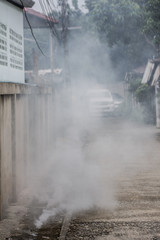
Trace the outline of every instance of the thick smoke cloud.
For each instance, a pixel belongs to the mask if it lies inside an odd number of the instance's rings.
[[[116,118],[107,118],[103,119],[90,116],[85,99],[86,93],[88,89],[100,87],[102,83],[104,88],[118,77],[114,70],[108,56],[106,47],[104,48],[95,37],[86,35],[82,36],[79,33],[78,36],[71,39],[70,44],[70,52],[69,57],[71,82],[70,87],[60,87],[55,89],[55,93],[54,105],[50,107],[53,112],[53,125],[50,131],[52,133],[49,145],[45,152],[44,159],[33,162],[33,171],[31,171],[28,181],[29,185],[30,195],[46,205],[42,214],[35,223],[38,228],[50,217],[62,212],[69,214],[77,213],[77,212],[94,208],[112,209],[117,205],[116,194],[117,185],[119,177],[123,175],[128,165],[136,165],[138,159],[143,159],[143,149],[137,146],[137,151],[134,153],[134,137],[138,133],[133,131],[131,126],[124,123],[116,125]],[[125,135],[126,129],[131,129],[131,131]],[[117,130],[114,126],[118,126]],[[135,168],[133,173],[137,171]]]

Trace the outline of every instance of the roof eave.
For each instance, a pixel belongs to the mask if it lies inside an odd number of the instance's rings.
[[[32,0],[24,0],[26,1],[22,0],[7,0],[8,2],[22,9],[25,7],[28,7],[30,8],[36,3]]]

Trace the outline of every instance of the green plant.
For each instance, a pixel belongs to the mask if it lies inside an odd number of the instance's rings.
[[[145,104],[150,100],[151,94],[151,87],[146,84],[140,84],[140,86],[136,89],[135,94],[135,98],[136,96],[137,101],[143,104],[145,103]]]
[[[129,83],[129,87],[128,90],[132,93],[134,94],[141,84],[141,79],[137,78],[138,79],[133,78],[132,79]]]
[[[141,105],[142,112],[143,116],[144,122],[147,123],[155,124],[155,92],[154,87],[150,86],[147,84],[141,84],[137,89],[135,93],[135,96],[137,100]]]

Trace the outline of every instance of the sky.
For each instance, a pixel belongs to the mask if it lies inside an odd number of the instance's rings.
[[[39,0],[34,0],[35,2],[34,7],[33,5],[33,9],[37,11],[42,12],[41,5],[40,7]],[[79,8],[80,8],[85,11],[84,4],[84,0],[78,0],[79,4]],[[68,0],[68,1],[71,5],[72,0]],[[55,3],[55,0],[54,1]]]

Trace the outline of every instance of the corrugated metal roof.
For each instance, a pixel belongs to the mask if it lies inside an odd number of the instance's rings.
[[[154,74],[152,84],[150,85],[154,86],[158,80],[160,76],[160,65],[158,65]]]
[[[151,78],[154,68],[155,64],[153,62],[149,61],[148,62],[143,76],[142,83],[144,84],[149,82]]]

